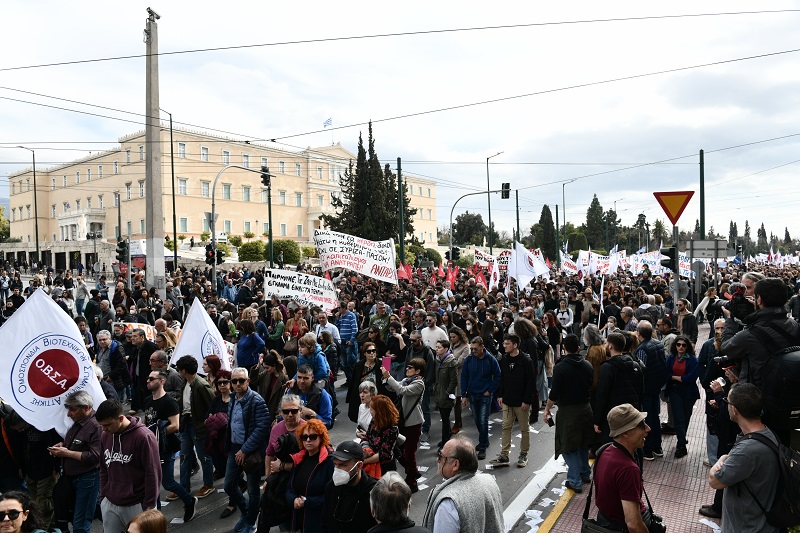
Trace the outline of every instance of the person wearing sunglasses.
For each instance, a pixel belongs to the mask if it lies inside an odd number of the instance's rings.
[[[297,428],[296,433],[301,450],[292,456],[293,466],[286,493],[287,499],[292,504],[291,530],[307,533],[317,533],[323,531],[323,511],[325,487],[333,479],[334,464],[332,458],[328,430],[322,421],[314,419]]]
[[[293,466],[291,462],[280,461],[277,457],[277,452],[279,447],[278,442],[281,436],[288,433],[294,434],[301,427],[306,423],[302,415],[302,401],[299,396],[292,394],[287,394],[281,397],[281,401],[279,413],[282,419],[273,426],[270,433],[269,443],[266,449],[266,476],[283,471],[289,472]]]
[[[47,529],[40,529],[48,526],[42,523],[37,512],[31,505],[31,500],[28,495],[21,491],[11,491],[0,494],[0,527],[4,533],[45,533]]]
[[[67,416],[73,421],[73,425],[67,432],[64,441],[47,449],[53,456],[62,459],[63,475],[66,481],[70,482],[75,492],[73,514],[63,513],[70,507],[57,505],[55,515],[56,526],[66,532],[69,521],[73,522],[73,531],[77,533],[90,533],[100,486],[99,468],[102,451],[100,441],[101,429],[95,417],[92,396],[84,390],[71,393],[64,402]]]
[[[688,453],[686,435],[694,403],[699,399],[699,391],[697,386],[698,372],[698,363],[691,340],[688,336],[681,334],[676,337],[670,348],[670,353],[666,361],[666,365],[669,372],[666,391],[673,414],[677,441],[674,458],[685,457]]]
[[[214,386],[217,392],[210,404],[208,414],[204,422],[207,432],[204,447],[205,451],[211,458],[214,468],[214,479],[224,479],[227,465],[227,454],[225,450],[225,439],[228,423],[228,411],[231,395],[231,372],[227,370],[218,370]],[[230,498],[228,504],[219,517],[226,518],[234,513],[237,508]]]
[[[238,532],[251,533],[255,530],[261,494],[260,489],[260,480],[262,469],[246,472],[249,499],[244,498],[238,482],[244,470],[245,461],[250,454],[258,454],[263,459],[270,426],[270,414],[263,398],[249,387],[248,369],[236,366],[231,372],[231,383],[235,393],[230,402],[228,412],[228,424],[226,432],[226,447],[229,453],[226,468],[224,490],[242,513],[241,517],[234,529]]]

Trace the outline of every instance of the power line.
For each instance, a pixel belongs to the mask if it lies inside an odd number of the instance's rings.
[[[693,18],[717,16],[726,16],[796,12],[800,11],[796,9],[787,9],[783,10],[771,10],[731,12],[648,16],[636,17],[625,17],[602,19],[592,19],[503,25],[415,31],[336,37],[244,45],[236,45],[220,47],[214,47],[167,52],[161,52],[153,55],[163,56],[183,54],[277,46],[300,44],[309,44],[366,39],[452,33],[460,32],[523,28],[596,23],[636,21],[668,19]],[[0,72],[28,69],[100,62],[147,57],[149,54],[134,54],[136,55],[114,56],[110,57],[22,66],[0,68]]]

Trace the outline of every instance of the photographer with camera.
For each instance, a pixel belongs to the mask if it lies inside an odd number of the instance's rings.
[[[787,316],[785,305],[787,301],[787,292],[785,283],[780,278],[765,278],[758,281],[753,285],[751,281],[761,275],[754,273],[747,273],[741,278],[745,288],[744,295],[734,288],[736,284],[732,284],[729,292],[734,294],[728,305],[721,309],[727,320],[722,335],[722,352],[733,360],[741,362],[740,382],[755,384],[763,392],[768,391],[774,395],[776,384],[766,382],[770,374],[765,372],[767,365],[777,352],[786,347],[797,345],[800,341],[800,324]],[[770,404],[766,402],[765,422],[785,445],[789,444],[788,420],[783,420],[770,409]],[[754,304],[755,311],[743,316],[748,304]],[[752,284],[752,302],[749,292]]]

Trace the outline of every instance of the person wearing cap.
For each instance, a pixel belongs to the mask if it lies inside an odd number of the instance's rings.
[[[378,481],[363,471],[364,456],[361,446],[352,440],[346,440],[337,446],[331,455],[335,466],[332,479],[325,487],[323,510],[323,518],[327,532],[337,532],[366,531],[378,524],[371,514],[370,503],[370,492]]]
[[[626,527],[630,533],[647,533],[650,515],[646,510],[641,497],[643,489],[642,472],[634,457],[636,450],[643,447],[650,428],[645,421],[647,413],[638,410],[629,404],[623,404],[612,408],[607,417],[612,443],[598,454],[595,465],[596,505],[598,509],[597,521],[601,526],[622,530]]]

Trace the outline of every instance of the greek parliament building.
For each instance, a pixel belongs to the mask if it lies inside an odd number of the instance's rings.
[[[140,131],[120,138],[118,148],[50,168],[37,168],[35,174],[38,217],[34,208],[34,177],[33,168],[9,175],[10,209],[10,234],[23,242],[0,245],[2,259],[33,262],[37,219],[42,262],[56,268],[74,268],[79,264],[92,265],[97,257],[108,266],[114,261],[116,237],[120,235],[119,216],[123,238],[144,239],[148,219],[153,216],[163,216],[165,233],[173,236],[173,189],[169,129],[162,126],[161,135],[162,152],[161,167],[163,199],[163,213],[149,213],[150,203],[145,185],[145,131]],[[313,230],[321,227],[320,215],[334,212],[330,200],[340,192],[339,178],[355,155],[338,144],[318,148],[290,151],[189,130],[173,130],[175,206],[178,234],[199,243],[202,233],[210,230],[205,213],[211,211],[212,182],[222,167],[231,164],[257,169],[266,164],[272,175],[273,238],[312,242]],[[241,236],[248,231],[266,242],[268,230],[267,192],[258,173],[232,168],[225,171],[218,180],[215,194],[217,218],[216,231]],[[422,241],[433,244],[437,238],[435,182],[403,173],[409,189],[411,206],[419,209],[414,221],[416,236]]]

